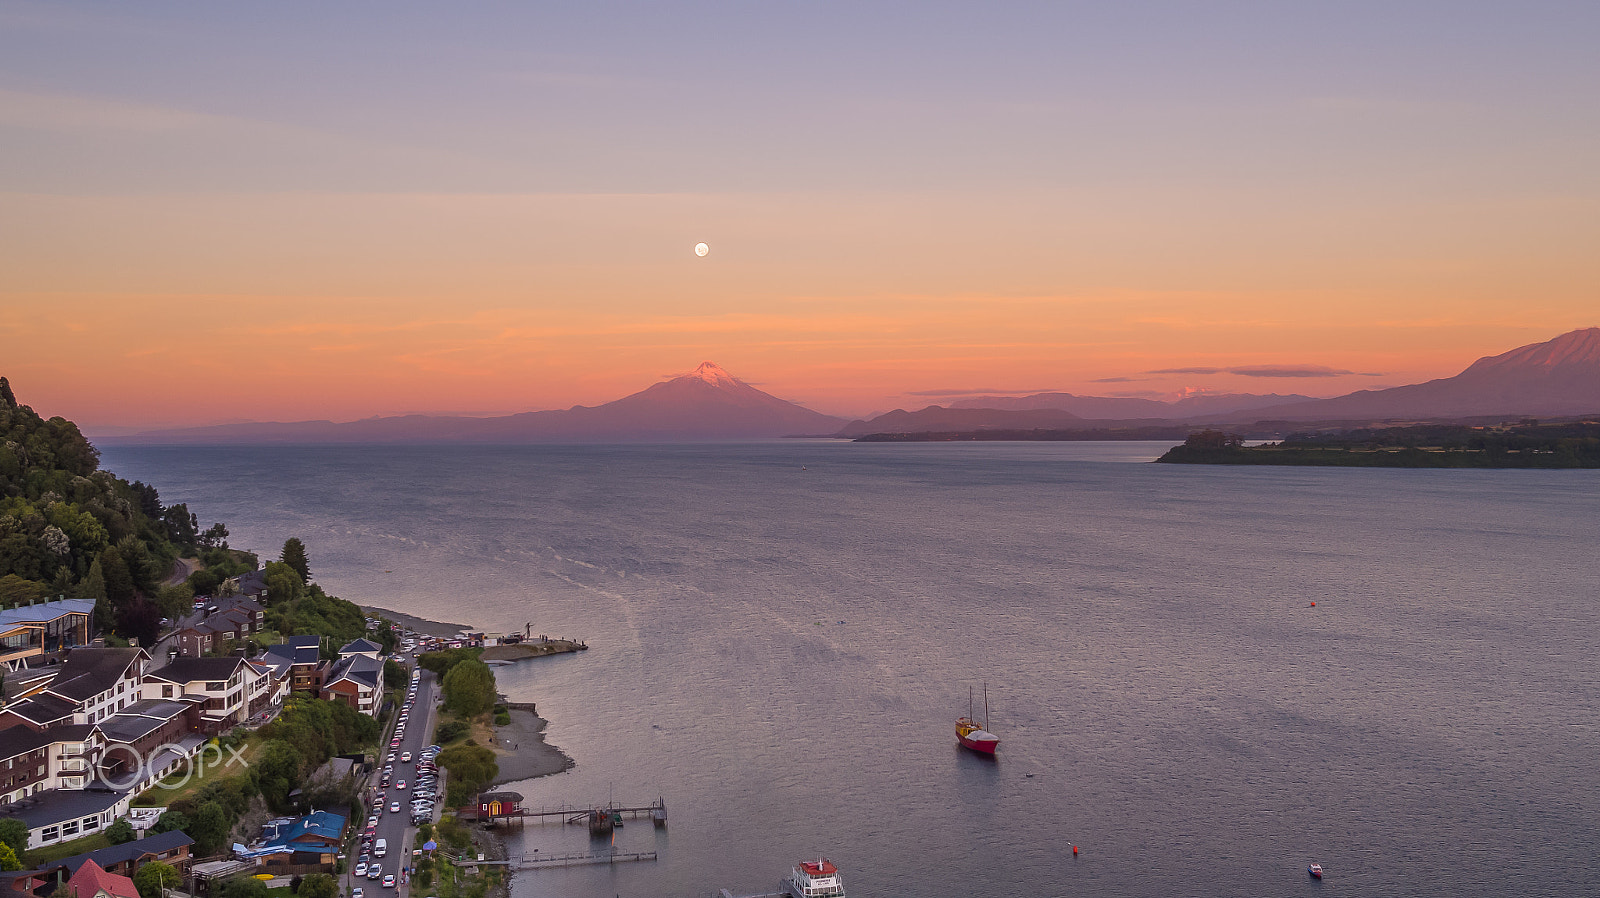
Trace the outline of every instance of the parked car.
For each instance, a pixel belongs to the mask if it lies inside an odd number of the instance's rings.
[[[364,890],[360,887],[355,887],[350,894],[350,898],[364,898]]]
[[[354,876],[361,877],[366,875],[369,865],[366,863],[358,863],[354,870]]]

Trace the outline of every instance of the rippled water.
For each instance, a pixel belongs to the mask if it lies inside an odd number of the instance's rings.
[[[797,858],[826,854],[843,868],[851,895],[1590,895],[1600,816],[1597,570],[1600,478],[1589,472],[1193,468],[1142,464],[1166,447],[1152,444],[864,444],[777,442],[731,446],[547,447],[109,448],[105,465],[231,526],[234,545],[275,552],[288,535],[305,538],[318,581],[351,600],[498,629],[587,637],[590,652],[498,669],[502,688],[515,699],[538,701],[552,741],[578,760],[574,771],[518,786],[531,805],[667,801],[669,830],[631,823],[616,834],[619,849],[661,852],[657,862],[517,874],[513,895],[696,895],[770,888]],[[1002,758],[987,763],[956,748],[952,723],[984,682]],[[525,850],[589,850],[579,827],[528,827]],[[1310,861],[1329,871],[1320,885],[1305,877]]]

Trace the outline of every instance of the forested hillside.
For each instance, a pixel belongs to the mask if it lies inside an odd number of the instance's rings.
[[[0,376],[0,602],[7,606],[58,596],[96,600],[98,624],[119,636],[153,639],[162,617],[174,617],[186,610],[193,593],[187,586],[163,588],[161,583],[177,554],[219,548],[227,532],[220,524],[201,534],[194,516],[184,505],[162,506],[156,488],[139,482],[130,483],[99,469],[99,454],[72,422],[58,416],[47,420],[17,400],[7,379]]]

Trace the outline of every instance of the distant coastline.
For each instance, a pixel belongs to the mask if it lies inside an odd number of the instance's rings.
[[[1240,435],[1211,430],[1196,433],[1155,461],[1172,464],[1512,469],[1600,469],[1600,420],[1548,423],[1529,421],[1497,427],[1473,427],[1457,425],[1422,425],[1357,430],[1324,434],[1294,434],[1281,442],[1246,447]]]

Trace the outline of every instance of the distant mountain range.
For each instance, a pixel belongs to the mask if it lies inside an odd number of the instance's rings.
[[[1079,417],[1098,419],[1181,419],[1199,415],[1221,414],[1304,401],[1314,401],[1312,397],[1295,394],[1207,394],[1191,396],[1171,402],[1139,398],[1081,396],[1069,393],[1047,392],[1021,397],[975,397],[952,402],[950,408],[977,408],[1003,410],[1055,409],[1070,412]]]
[[[499,443],[584,442],[765,438],[805,434],[831,434],[847,420],[818,413],[751,387],[709,361],[692,372],[600,406],[541,411],[486,418],[411,415],[374,418],[344,423],[327,421],[233,424],[147,432],[103,439],[110,443],[163,443],[474,442]]]
[[[603,405],[482,418],[418,415],[383,417],[345,423],[318,421],[216,425],[101,438],[110,443],[492,442],[497,443],[660,441],[766,438],[788,436],[948,433],[990,430],[1130,430],[1161,425],[1260,426],[1261,422],[1365,424],[1527,416],[1550,417],[1600,414],[1600,328],[1587,328],[1480,360],[1453,377],[1389,389],[1362,391],[1326,400],[1293,395],[1232,394],[1196,396],[1173,402],[1057,393],[963,399],[949,407],[931,406],[917,411],[896,410],[865,420],[851,421],[813,411],[750,386],[709,361],[696,370]]]

